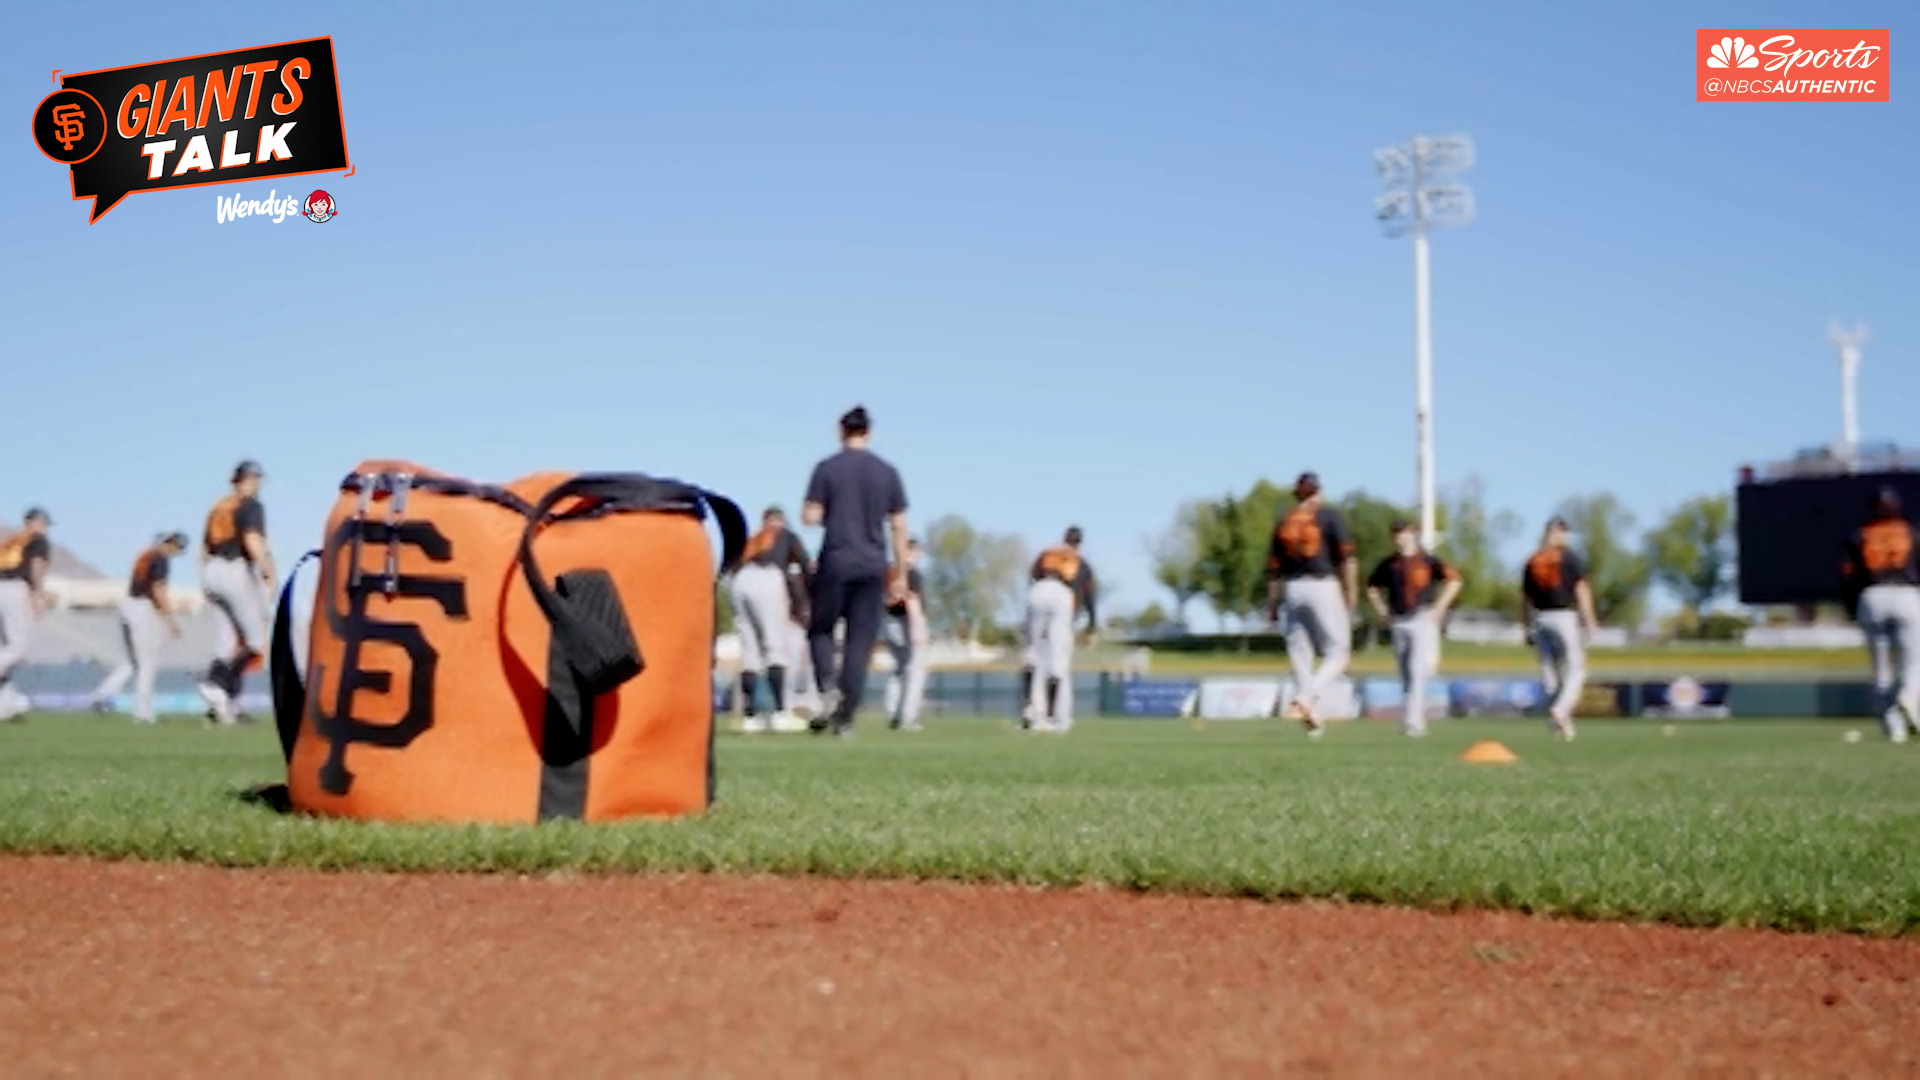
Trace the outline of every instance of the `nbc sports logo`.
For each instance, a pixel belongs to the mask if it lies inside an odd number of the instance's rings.
[[[1745,41],[1744,37],[1723,38],[1709,48],[1705,66],[1712,68],[1751,68],[1759,66],[1754,45]]]

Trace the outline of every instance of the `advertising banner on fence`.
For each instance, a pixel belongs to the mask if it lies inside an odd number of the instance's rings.
[[[206,702],[196,693],[155,693],[152,703],[157,716],[199,716],[209,711]],[[37,693],[30,696],[35,710],[50,712],[87,712],[92,706],[92,693],[70,693]],[[257,720],[269,720],[272,716],[272,703],[270,694],[260,691],[250,691],[243,694],[234,702],[238,711]],[[123,692],[105,702],[107,708],[116,713],[132,714],[133,694]]]
[[[1574,708],[1574,716],[1584,718],[1617,718],[1629,715],[1627,697],[1631,688],[1625,684],[1603,683],[1587,683]]]
[[[1200,691],[1200,681],[1192,679],[1134,679],[1121,684],[1121,714],[1129,716],[1165,717],[1179,717],[1192,714],[1197,705],[1197,697]]]
[[[1397,678],[1368,678],[1361,685],[1362,714],[1368,718],[1400,720],[1404,714],[1405,692]],[[1451,707],[1451,685],[1445,681],[1431,680],[1425,685],[1428,718],[1448,715]]]
[[[1317,711],[1322,720],[1349,720],[1359,718],[1361,711],[1361,700],[1358,686],[1351,678],[1341,678],[1334,683],[1320,699]],[[1294,684],[1290,679],[1283,682],[1280,705],[1283,710],[1294,700]]]
[[[1544,709],[1546,698],[1541,683],[1537,680],[1478,679],[1457,681],[1452,684],[1451,712],[1455,715],[1475,717],[1519,716]]]
[[[1280,679],[1245,679],[1209,678],[1201,681],[1197,699],[1198,717],[1211,720],[1252,719],[1274,716],[1279,708],[1283,687]]]
[[[1648,717],[1681,718],[1723,718],[1731,715],[1729,706],[1730,684],[1726,682],[1702,682],[1684,676],[1667,683],[1650,683],[1640,685],[1641,714]]]

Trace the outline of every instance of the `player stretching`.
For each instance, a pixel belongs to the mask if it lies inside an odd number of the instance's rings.
[[[1857,620],[1867,636],[1878,708],[1889,742],[1906,743],[1910,726],[1920,732],[1920,567],[1916,567],[1913,526],[1904,518],[1900,496],[1891,489],[1884,489],[1871,501],[1868,521],[1853,534],[1841,569]]]
[[[826,699],[827,715],[813,717],[808,726],[817,733],[849,734],[862,697],[886,604],[904,599],[908,558],[907,502],[899,472],[869,449],[870,419],[864,407],[854,407],[839,420],[842,451],[818,463],[810,479],[803,509],[804,524],[825,527],[811,596],[810,647],[817,685]],[[844,657],[836,670],[834,651],[835,630],[845,620]],[[894,569],[890,576],[883,529],[891,529]]]
[[[0,721],[15,720],[31,709],[30,699],[9,681],[31,647],[37,621],[44,615],[47,605],[43,587],[52,547],[46,533],[52,523],[46,511],[36,506],[25,513],[22,530],[0,543]]]
[[[1064,733],[1072,728],[1073,719],[1072,655],[1074,648],[1074,621],[1077,610],[1085,610],[1090,635],[1097,627],[1095,573],[1080,555],[1083,533],[1077,526],[1068,528],[1061,543],[1042,552],[1031,567],[1026,620],[1027,668],[1025,679],[1028,725],[1034,731]]]
[[[1319,699],[1345,672],[1351,656],[1351,613],[1357,603],[1357,570],[1352,539],[1338,511],[1324,505],[1318,475],[1308,471],[1297,479],[1293,491],[1297,504],[1275,525],[1267,563],[1268,585],[1267,621],[1282,624],[1295,690],[1286,715],[1304,722],[1310,734],[1317,737],[1325,730]]]
[[[215,505],[206,521],[200,578],[209,603],[221,614],[215,657],[199,690],[209,707],[209,718],[220,724],[234,724],[244,676],[249,667],[265,655],[267,636],[266,613],[275,578],[271,555],[266,542],[264,510],[257,497],[264,473],[257,462],[242,461],[232,473],[232,492]]]
[[[170,637],[179,638],[180,630],[170,606],[167,588],[170,560],[185,551],[190,544],[186,534],[177,532],[160,537],[137,558],[132,572],[128,597],[117,605],[127,657],[102,681],[93,693],[90,704],[97,709],[105,709],[109,700],[120,692],[130,680],[137,680],[133,717],[136,723],[155,723],[152,701],[163,629]]]
[[[928,642],[927,622],[924,605],[924,581],[917,565],[921,549],[917,539],[909,539],[904,598],[887,606],[883,637],[894,662],[897,699],[889,727],[897,730],[914,731],[923,730],[919,720],[926,680],[925,653]]]
[[[1368,578],[1368,596],[1374,610],[1390,625],[1392,641],[1406,697],[1403,730],[1410,737],[1425,736],[1426,682],[1436,669],[1441,632],[1447,612],[1463,586],[1459,574],[1454,568],[1422,548],[1414,524],[1398,520],[1391,526],[1396,553],[1380,562]]]
[[[809,560],[801,540],[787,528],[783,510],[772,506],[764,512],[762,526],[748,541],[730,588],[742,653],[740,688],[745,713],[742,730],[749,733],[789,729],[792,725],[787,709],[788,669],[793,641],[792,624],[794,609],[789,587],[791,568],[797,568],[804,582]],[[767,678],[773,708],[770,718],[763,721],[757,710],[757,686],[763,672]]]
[[[1573,713],[1586,684],[1585,655],[1588,637],[1597,627],[1591,591],[1578,556],[1568,546],[1569,524],[1557,515],[1547,525],[1540,548],[1526,562],[1523,575],[1523,618],[1530,631],[1542,669],[1543,686],[1547,690],[1549,725],[1555,733],[1569,742],[1576,736]]]

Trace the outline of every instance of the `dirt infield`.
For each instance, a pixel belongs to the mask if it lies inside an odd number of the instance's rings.
[[[518,878],[326,874],[47,859],[0,859],[0,1040],[12,1075],[259,1070],[300,1075],[361,1070],[418,1075],[672,1074],[731,1075],[1017,1075],[1330,1073],[1882,1075],[1920,1070],[1920,942],[1565,923],[1504,914],[1441,915],[1369,908],[896,883],[687,876]]]

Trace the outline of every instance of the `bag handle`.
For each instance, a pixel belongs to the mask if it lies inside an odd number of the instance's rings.
[[[270,646],[270,682],[276,725],[284,756],[289,766],[306,706],[306,689],[302,672],[298,668],[292,642],[292,591],[301,568],[322,554],[316,549],[307,552],[294,564],[280,592]]]
[[[685,483],[633,473],[581,474],[552,488],[533,508],[520,544],[519,563],[537,604],[547,617],[563,654],[584,688],[594,693],[604,693],[639,674],[645,664],[624,625],[602,589],[575,593],[564,579],[549,583],[532,550],[535,535],[546,523],[620,512],[663,512],[688,514],[702,520],[710,509],[723,535],[722,573],[731,570],[739,559],[746,543],[746,519],[736,504],[723,496]],[[552,509],[566,498],[579,498],[584,505],[555,516]]]

